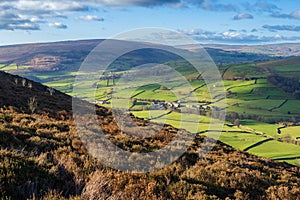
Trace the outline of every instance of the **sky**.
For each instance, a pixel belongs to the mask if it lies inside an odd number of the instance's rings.
[[[291,43],[300,42],[300,0],[234,0],[114,0],[22,0],[0,0],[0,45],[6,45],[26,43],[46,42],[87,39],[104,39],[113,37],[121,32],[128,31],[139,28],[151,27],[164,28],[177,31],[187,36],[204,44],[248,44]]]

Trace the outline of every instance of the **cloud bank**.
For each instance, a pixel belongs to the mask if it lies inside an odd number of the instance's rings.
[[[281,31],[290,31],[299,32],[300,30],[300,26],[286,25],[264,25],[263,28],[267,29],[272,32]]]
[[[0,29],[11,30],[40,30],[40,26],[48,20],[51,19],[61,18],[66,19],[71,12],[87,12],[91,10],[96,10],[105,7],[125,7],[136,6],[145,7],[168,6],[174,8],[186,7],[191,5],[196,6],[203,10],[223,12],[232,11],[238,11],[238,5],[219,3],[219,1],[205,0],[88,0],[84,1],[78,0],[67,0],[63,1],[57,0],[2,0],[0,3]],[[89,21],[103,21],[104,19],[100,17],[91,15],[83,15],[75,19]],[[67,26],[58,26],[52,23],[51,26],[61,28],[66,28]]]
[[[271,16],[277,18],[293,19],[300,19],[300,10],[297,10],[289,14],[286,14],[278,12],[273,13]]]
[[[58,29],[68,29],[67,19],[71,15],[76,20],[95,22],[101,22],[105,19],[89,11],[98,11],[102,9],[107,10],[117,8],[145,7],[149,8],[160,7],[169,7],[175,9],[179,9],[192,8],[211,12],[232,12],[233,20],[237,21],[239,20],[254,19],[254,15],[265,15],[269,17],[295,20],[300,19],[300,9],[287,14],[282,12],[281,8],[274,4],[275,1],[260,0],[256,2],[249,2],[237,1],[237,3],[231,3],[225,0],[87,0],[83,1],[79,0],[67,0],[63,1],[59,0],[2,0],[0,3],[0,30],[8,30],[13,31],[17,30],[32,31],[37,31],[42,29],[47,26]],[[182,31],[189,35],[200,40],[209,40],[235,42],[266,42],[276,40],[290,40],[294,38],[290,37],[284,37],[277,34],[274,36],[266,36],[256,35],[259,30],[263,30],[271,32],[286,31],[290,31],[299,32],[299,26],[284,25],[280,25],[260,24],[260,29],[253,27],[251,32],[230,30],[221,32],[212,32],[200,30],[188,31]]]
[[[248,32],[244,30],[233,30],[231,29],[227,31],[221,32],[217,32],[207,31],[200,29],[194,29],[190,30],[178,30],[181,32],[191,37],[196,40],[201,41],[209,42],[228,43],[244,44],[259,43],[265,43],[277,41],[290,41],[299,40],[300,38],[300,37],[285,37],[278,34],[271,36],[254,35],[253,32],[255,32],[258,30]]]

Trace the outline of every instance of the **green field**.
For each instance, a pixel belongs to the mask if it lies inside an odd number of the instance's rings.
[[[299,100],[290,100],[280,108],[277,109],[277,111],[283,113],[288,114],[289,112],[291,116],[295,115],[299,115],[300,113],[300,107]]]
[[[268,135],[274,137],[278,136],[277,129],[281,126],[274,124],[270,124],[262,122],[260,122],[252,120],[240,120],[242,126],[248,127],[258,132],[267,134]]]
[[[299,141],[300,139],[300,126],[293,126],[289,127],[283,128],[281,130],[281,134],[283,138],[286,134],[287,135],[291,136],[292,139],[297,139],[297,137]]]
[[[295,157],[300,156],[300,148],[296,145],[277,141],[276,139],[288,137],[294,140],[300,136],[300,126],[292,126],[281,129],[281,134],[278,134],[277,128],[283,127],[277,122],[293,121],[295,122],[299,120],[300,102],[291,94],[286,93],[282,90],[268,83],[266,71],[271,69],[280,74],[291,76],[300,76],[299,63],[290,63],[286,65],[274,62],[257,64],[227,65],[222,66],[221,72],[227,69],[224,75],[225,80],[223,82],[226,94],[226,113],[236,113],[240,119],[241,127],[231,126],[225,126],[216,130],[221,132],[221,136],[215,133],[213,127],[209,127],[210,123],[210,117],[197,114],[181,114],[178,112],[173,112],[169,113],[170,109],[164,110],[147,110],[153,106],[153,100],[169,102],[174,102],[180,100],[183,107],[199,105],[211,108],[219,105],[216,101],[219,97],[212,97],[209,92],[204,80],[196,79],[195,70],[186,70],[184,63],[177,62],[175,68],[185,76],[192,80],[184,84],[174,78],[174,79],[166,81],[163,85],[156,83],[151,84],[151,78],[143,80],[144,85],[138,85],[118,84],[118,80],[116,80],[116,85],[112,85],[112,80],[108,86],[106,80],[92,81],[99,73],[79,72],[69,69],[63,71],[47,73],[37,72],[30,73],[30,76],[35,77],[42,83],[49,86],[71,95],[75,95],[87,100],[107,100],[110,104],[103,105],[115,108],[130,108],[135,116],[185,129],[194,134],[202,134],[219,139],[219,140],[236,148],[242,150],[248,149],[248,152],[261,156],[288,162],[292,164],[300,165],[299,159]],[[77,88],[76,92],[72,91],[76,75],[79,77],[91,76],[91,79],[83,80]],[[18,74],[16,65],[12,64],[8,66],[0,65],[1,70],[8,71],[12,73]],[[25,70],[29,67],[23,66],[19,66],[19,75],[28,76],[29,74]],[[215,82],[208,86],[214,86],[220,84]],[[135,70],[128,70],[127,73],[133,73]],[[263,141],[269,138],[274,139],[266,142]],[[134,106],[133,99],[137,99]],[[215,120],[216,124],[222,123]],[[111,93],[113,87],[113,93]]]
[[[249,152],[260,156],[276,159],[280,159],[280,161],[285,161],[291,163],[296,163],[296,159],[285,160],[288,158],[293,158],[299,156],[300,146],[280,142],[273,140],[260,144],[257,146],[254,145],[256,144],[267,139],[267,137],[261,134],[257,134],[249,132],[244,132],[243,130],[236,127],[232,127],[224,126],[220,135],[213,132],[207,132],[207,130],[210,130],[209,127],[210,118],[197,115],[190,115],[176,113],[172,113],[164,116],[157,119],[151,120],[159,123],[166,123],[178,128],[183,128],[193,133],[201,132],[206,131],[206,132],[201,134],[218,139],[223,142],[232,146],[237,149],[243,150],[253,145],[256,147],[248,149]],[[269,124],[252,121],[248,120],[247,122],[246,120],[241,122],[241,124],[247,125],[249,128],[254,129],[262,133],[271,134],[273,133],[270,130],[278,128],[278,126]],[[155,118],[163,114],[167,114],[167,111],[159,111],[148,111],[132,112],[135,116],[148,119],[151,118]],[[198,127],[197,129],[194,127]]]
[[[299,157],[300,147],[300,146],[291,144],[289,144],[273,140],[267,142],[262,145],[259,145],[249,150],[249,152],[263,157],[266,157],[274,159],[278,159],[283,160],[288,158]]]
[[[0,64],[0,70],[7,71],[11,71],[22,70],[30,68],[30,66],[17,66],[16,64],[12,64],[8,65]]]
[[[228,144],[237,149],[243,150],[250,146],[259,142],[265,140],[265,138],[261,136],[249,133],[235,132],[225,132],[227,133],[222,133],[220,137],[219,136],[219,140],[227,144]],[[208,133],[207,136],[210,136]]]

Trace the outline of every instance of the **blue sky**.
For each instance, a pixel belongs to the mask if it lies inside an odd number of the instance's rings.
[[[46,42],[68,40],[109,38],[121,32],[133,29],[147,27],[157,27],[171,29],[178,31],[202,43],[245,44],[258,44],[292,42],[300,42],[300,0],[267,0],[261,1],[239,0],[130,0],[88,0],[84,1],[74,0],[2,0],[0,3],[0,45],[23,43]]]

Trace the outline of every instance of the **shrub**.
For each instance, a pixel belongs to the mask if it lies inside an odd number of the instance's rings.
[[[28,103],[28,107],[31,113],[33,114],[37,108],[37,101],[36,97],[30,97]]]

